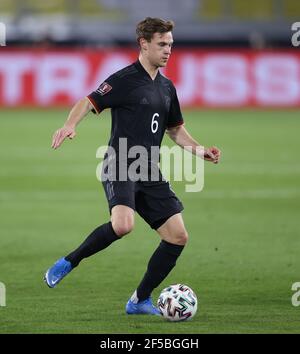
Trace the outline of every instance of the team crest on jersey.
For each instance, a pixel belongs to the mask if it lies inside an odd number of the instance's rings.
[[[108,93],[112,88],[113,87],[106,82],[103,82],[96,91],[96,92],[100,93],[101,97],[102,96]]]

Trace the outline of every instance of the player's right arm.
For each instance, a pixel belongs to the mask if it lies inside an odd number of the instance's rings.
[[[74,106],[70,112],[67,120],[62,128],[58,129],[54,134],[52,140],[52,148],[57,149],[67,137],[73,139],[76,135],[76,130],[75,132],[76,127],[83,118],[94,108],[89,99],[85,97],[78,101]]]
[[[126,95],[124,95],[125,89],[123,82],[119,77],[113,74],[105,81],[94,91],[86,97],[77,102],[71,111],[66,122],[63,127],[59,129],[54,133],[52,143],[52,148],[57,149],[67,137],[71,139],[75,137],[76,134],[75,129],[81,120],[86,116],[88,112],[92,111],[93,113],[100,114],[104,109],[108,108],[112,108],[117,106],[121,104],[123,99],[125,99]]]

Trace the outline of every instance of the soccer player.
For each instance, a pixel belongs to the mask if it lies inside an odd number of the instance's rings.
[[[112,127],[109,145],[118,152],[120,138],[127,138],[127,150],[135,146],[143,146],[150,155],[151,147],[160,146],[165,131],[175,143],[208,161],[218,164],[220,157],[220,150],[215,147],[205,148],[192,138],[185,128],[175,88],[171,81],[159,73],[159,68],[166,66],[170,55],[173,42],[172,31],[174,26],[173,22],[149,17],[137,24],[136,33],[140,51],[137,61],[107,78],[96,91],[78,101],[72,109],[64,126],[56,131],[53,136],[52,147],[56,150],[68,136],[71,140],[76,134],[75,129],[79,122],[91,111],[97,114],[107,108],[111,108],[112,120]],[[182,204],[171,189],[169,184],[160,174],[156,181],[147,181],[131,179],[121,180],[118,174],[115,179],[102,181],[109,206],[111,220],[95,229],[77,249],[59,260],[47,270],[44,279],[49,288],[54,287],[84,259],[102,250],[131,232],[134,226],[134,217],[135,211],[160,235],[161,242],[149,260],[148,266],[143,278],[126,305],[126,314],[148,314],[159,315],[159,310],[152,304],[151,293],[167,276],[174,267],[188,239],[188,235],[182,217]],[[113,157],[106,155],[106,161],[113,160],[119,167],[121,162],[119,157]],[[155,165],[151,159],[146,162],[147,167]],[[128,169],[128,164],[123,164],[123,168]]]

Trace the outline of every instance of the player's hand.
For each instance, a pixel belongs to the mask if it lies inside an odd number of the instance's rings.
[[[51,147],[55,149],[57,149],[67,137],[71,139],[73,139],[76,135],[75,128],[69,127],[64,126],[56,131],[53,136],[52,140],[52,144]]]
[[[221,156],[221,152],[217,147],[213,146],[213,147],[206,148],[204,154],[204,158],[207,162],[208,161],[212,162],[216,164],[220,161]]]

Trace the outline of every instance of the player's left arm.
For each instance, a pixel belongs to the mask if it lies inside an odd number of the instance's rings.
[[[212,162],[216,164],[220,161],[221,155],[221,150],[214,146],[206,148],[197,142],[188,132],[183,125],[179,125],[171,128],[167,128],[166,132],[173,141],[184,149],[191,152],[196,155],[208,161]]]

